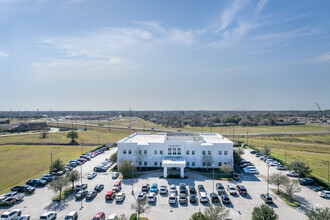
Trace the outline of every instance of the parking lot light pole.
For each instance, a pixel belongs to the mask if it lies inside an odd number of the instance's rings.
[[[213,186],[212,191],[214,194],[214,164],[212,164],[213,168]]]
[[[270,165],[268,163],[267,165],[268,169],[267,176],[267,195],[269,195],[269,169]]]
[[[132,195],[134,195],[133,186],[134,182],[133,181],[133,169],[134,163],[131,163],[132,167]]]
[[[325,162],[329,163],[328,164],[328,186],[329,184],[329,175],[330,167],[329,160]]]

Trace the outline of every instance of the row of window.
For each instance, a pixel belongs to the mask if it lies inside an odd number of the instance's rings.
[[[181,148],[168,148],[168,155],[181,155]],[[211,151],[207,151],[207,155],[212,155],[212,153]],[[159,150],[159,154],[162,155],[163,155],[163,150]],[[186,155],[189,155],[190,153],[190,151],[188,149],[186,152]],[[223,152],[225,156],[226,155],[229,153],[226,150]],[[192,155],[195,155],[195,151],[193,149],[191,152]],[[154,150],[154,155],[157,155],[158,151],[156,150]],[[127,154],[127,150],[123,150],[123,154]],[[132,154],[132,150],[128,150],[128,154]],[[202,155],[206,155],[206,151],[202,151]],[[218,155],[222,155],[222,151],[218,151]],[[147,150],[144,150],[143,154],[147,154]],[[142,150],[139,150],[138,153],[141,154],[142,154]]]
[[[203,166],[205,167],[206,165],[210,167],[211,165],[211,163],[205,164],[207,163],[203,162],[202,165]],[[143,161],[143,165],[146,166],[148,165],[148,162],[147,161]],[[219,167],[222,166],[222,162],[218,162],[218,165]],[[154,163],[154,166],[157,166],[158,164],[158,163],[156,160]],[[190,163],[188,162],[186,162],[186,166],[189,167],[190,165]],[[139,166],[142,166],[142,161],[137,162],[139,163]],[[195,162],[192,162],[191,165],[194,166],[195,166]],[[162,166],[162,162],[159,162],[159,165]],[[229,163],[225,162],[224,161],[224,165],[226,165]]]

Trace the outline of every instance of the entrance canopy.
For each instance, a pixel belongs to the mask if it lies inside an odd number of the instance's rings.
[[[178,157],[166,157],[162,162],[162,166],[164,169],[164,178],[168,177],[167,176],[167,169],[175,167],[176,168],[180,168],[180,177],[183,178],[184,178],[184,169],[186,165],[186,162],[184,158]]]

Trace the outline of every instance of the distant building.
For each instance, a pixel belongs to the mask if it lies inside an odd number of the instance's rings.
[[[218,169],[221,165],[226,164],[231,167],[233,167],[233,142],[225,138],[221,135],[217,133],[185,133],[179,132],[177,133],[160,133],[156,134],[144,133],[135,133],[128,137],[117,142],[118,146],[118,164],[125,160],[130,160],[138,167],[164,167],[164,177],[167,177],[169,168],[180,169],[180,177],[184,177],[184,167],[195,168],[210,168],[213,166]]]
[[[43,122],[40,122],[36,123],[22,123],[4,124],[0,124],[0,132],[23,132],[35,130],[41,130],[48,129],[48,127],[47,123]]]

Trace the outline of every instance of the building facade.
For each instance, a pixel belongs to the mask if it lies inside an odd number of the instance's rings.
[[[233,142],[225,138],[221,135],[217,133],[170,133],[160,133],[156,134],[144,133],[135,133],[117,142],[118,146],[118,165],[125,160],[130,160],[138,167],[164,167],[164,177],[167,177],[167,168],[179,168],[181,177],[184,176],[184,167],[195,168],[208,168],[212,167],[219,168],[220,166],[225,164],[233,168]]]

